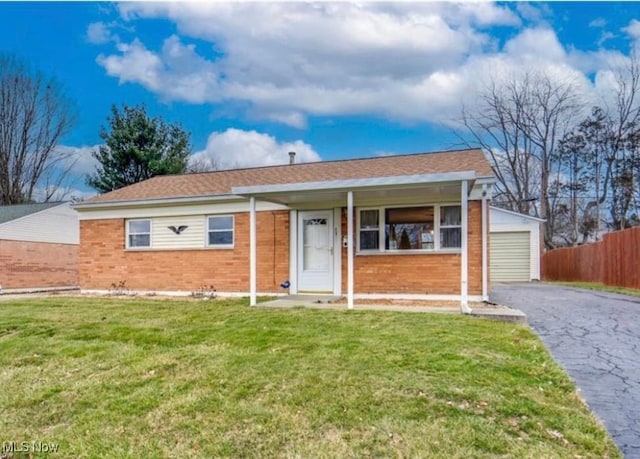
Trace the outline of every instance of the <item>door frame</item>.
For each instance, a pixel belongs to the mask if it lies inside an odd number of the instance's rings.
[[[289,279],[290,281],[289,294],[298,294],[300,291],[298,279],[302,268],[299,263],[300,249],[301,244],[299,230],[300,214],[325,211],[331,211],[333,227],[332,233],[333,249],[333,295],[340,296],[342,291],[342,212],[341,208],[325,209],[295,210],[290,210],[289,221],[290,250],[289,259]]]

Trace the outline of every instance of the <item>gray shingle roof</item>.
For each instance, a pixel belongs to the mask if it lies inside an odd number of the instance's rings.
[[[63,204],[63,202],[49,202],[45,203],[24,204],[0,206],[0,224],[2,224],[23,217]]]

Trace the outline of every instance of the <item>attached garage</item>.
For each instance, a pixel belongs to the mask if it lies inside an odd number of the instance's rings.
[[[491,282],[526,282],[540,279],[540,224],[544,220],[491,206],[490,213],[490,276]]]

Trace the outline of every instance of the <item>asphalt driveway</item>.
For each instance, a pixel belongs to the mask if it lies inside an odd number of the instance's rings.
[[[588,404],[608,429],[617,444],[627,458],[640,458],[640,298],[580,289],[533,283],[529,284],[494,284],[490,298],[494,302],[514,307],[527,313],[528,322],[539,335],[556,360],[564,367],[575,381]]]

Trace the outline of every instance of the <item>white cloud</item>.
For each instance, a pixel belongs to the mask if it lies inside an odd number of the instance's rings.
[[[515,6],[517,11],[522,18],[535,24],[545,24],[545,18],[552,15],[551,11],[547,5],[540,3],[533,4],[528,2],[518,2]]]
[[[373,156],[378,157],[386,157],[398,155],[398,153],[394,152],[379,150],[380,151],[375,151]]]
[[[601,34],[596,43],[597,43],[598,47],[602,48],[604,44],[608,41],[613,39],[617,37],[617,35],[613,33],[606,30],[602,30]]]
[[[560,79],[575,78],[588,91],[589,82],[580,71],[602,62],[598,55],[565,50],[555,32],[543,21],[550,13],[546,8],[525,4],[513,6],[482,2],[456,4],[447,2],[410,4],[366,2],[358,4],[337,2],[303,3],[292,2],[164,3],[131,2],[118,5],[122,19],[131,22],[157,18],[170,20],[176,24],[177,34],[165,39],[160,49],[151,49],[139,38],[117,45],[115,52],[97,58],[109,75],[119,78],[120,82],[141,84],[165,101],[184,101],[192,103],[231,104],[250,118],[266,119],[302,129],[307,127],[307,116],[370,115],[405,121],[441,122],[459,116],[461,101],[468,99],[480,85],[501,72],[514,72],[529,69],[551,73]],[[537,26],[524,28],[503,44],[485,32],[494,25],[522,27],[521,17]],[[190,39],[197,39],[197,48]]]
[[[87,28],[86,34],[86,38],[90,43],[97,44],[103,44],[107,43],[111,41],[117,41],[119,40],[117,35],[112,34],[109,26],[102,22],[95,22],[90,24]]]
[[[62,162],[61,166],[64,168],[70,167],[73,175],[79,176],[83,177],[94,172],[99,163],[92,155],[92,152],[97,151],[100,145],[74,147],[74,146],[59,145],[56,149],[56,155],[60,158]]]
[[[166,38],[160,50],[151,50],[139,39],[118,46],[115,53],[99,56],[98,61],[110,75],[118,77],[121,83],[132,82],[141,84],[164,99],[201,103],[236,102],[249,109],[247,115],[275,121],[299,128],[306,128],[306,115],[368,114],[414,120],[423,120],[435,116],[449,97],[458,98],[451,77],[471,54],[494,47],[492,38],[475,28],[496,25],[519,25],[519,18],[507,7],[483,2],[457,5],[446,3],[392,4],[370,3],[358,4],[329,2],[312,4],[293,3],[126,3],[119,6],[123,20],[138,21],[148,18],[167,18],[175,22],[179,34]],[[189,36],[210,43],[214,58],[201,43],[197,48],[188,42]]]
[[[553,30],[546,28],[538,28],[534,29],[527,29],[505,44],[505,53],[522,61],[537,62],[561,62],[565,61],[566,55],[564,48],[560,43],[557,36]]]
[[[116,46],[121,55],[105,56],[101,54],[97,57],[97,62],[104,67],[109,75],[119,77],[120,83],[127,82],[137,82],[142,84],[149,89],[153,91],[157,91],[161,90],[164,83],[160,81],[159,74],[164,65],[159,56],[147,50],[141,42],[136,39],[130,44],[121,43]]]
[[[486,2],[469,2],[454,6],[454,8],[459,8],[471,16],[472,22],[478,25],[485,26],[501,25],[504,26],[519,26],[521,22],[520,18],[509,9],[503,6],[499,6],[494,3]]]
[[[607,22],[605,18],[599,17],[600,18],[596,18],[589,22],[589,27],[600,28],[606,27],[607,23]]]
[[[622,30],[626,32],[631,38],[636,39],[640,38],[640,21],[636,20],[637,19],[632,19],[629,23],[627,27],[623,28]]]
[[[235,129],[228,129],[223,132],[213,132],[209,137],[205,149],[192,154],[190,161],[191,165],[196,164],[208,170],[219,169],[229,169],[271,165],[288,164],[289,160],[288,152],[292,151],[297,153],[295,159],[297,163],[319,161],[320,157],[311,146],[299,140],[291,142],[278,142],[273,136],[252,131],[247,131]]]

